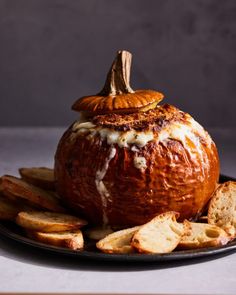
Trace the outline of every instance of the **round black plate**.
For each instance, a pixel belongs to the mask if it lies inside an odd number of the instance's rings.
[[[25,237],[24,236],[19,227],[16,226],[11,223],[2,221],[0,224],[0,233],[6,237],[23,244],[49,252],[54,253],[86,259],[95,260],[107,261],[126,262],[159,262],[168,261],[181,260],[204,257],[218,254],[222,254],[230,252],[236,250],[236,240],[233,241],[224,246],[216,247],[212,247],[194,250],[176,251],[166,254],[106,254],[98,252],[93,246],[89,249],[81,251],[76,251],[64,248],[47,245],[30,239]],[[220,182],[224,182],[230,180],[236,180],[231,177],[221,175]]]

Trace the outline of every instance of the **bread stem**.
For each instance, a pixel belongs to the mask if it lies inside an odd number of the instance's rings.
[[[131,65],[132,55],[129,51],[121,50],[123,51],[118,51],[117,55],[113,63],[107,76],[105,84],[102,90],[98,94],[98,95],[105,96],[114,96],[118,94],[129,93],[134,93],[134,91],[130,86],[130,77]]]

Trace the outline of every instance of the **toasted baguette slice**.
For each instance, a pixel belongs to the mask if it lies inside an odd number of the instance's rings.
[[[93,227],[95,228],[90,228],[84,231],[84,234],[90,239],[99,241],[100,240],[104,238],[110,234],[114,232],[110,227],[105,227],[107,228],[101,227]]]
[[[29,211],[36,210],[34,209],[23,202],[14,201],[7,198],[3,195],[2,196],[0,192],[0,220],[8,220],[15,221],[15,219],[20,211]]]
[[[75,250],[82,250],[84,246],[84,241],[82,232],[80,230],[76,230],[76,231],[69,232],[49,233],[37,232],[31,231],[27,231],[27,236],[33,239],[43,243],[59,247],[63,247],[68,248]]]
[[[85,220],[78,218],[74,216],[63,214],[51,212],[41,212],[34,211],[30,212],[21,212],[17,215],[16,222],[19,225],[27,229],[43,232],[58,232],[67,231],[71,230],[78,229],[87,224]]]
[[[38,208],[55,212],[63,212],[67,211],[59,204],[59,199],[55,197],[55,195],[42,189],[28,183],[21,179],[14,177],[15,176],[3,175],[2,180],[3,192],[5,196],[14,200],[20,199],[24,199],[28,201],[32,206],[36,206]]]
[[[227,244],[230,240],[230,238],[224,230],[214,225],[212,225],[201,223],[197,223],[186,221],[183,222],[186,223],[189,229],[182,237],[178,246],[179,249],[192,249],[208,247],[214,247],[223,245]]]
[[[236,238],[236,182],[232,181],[229,181],[219,185],[217,189],[213,195],[209,205],[208,216],[208,223],[214,225],[218,226],[225,230],[232,238]]]
[[[131,245],[131,241],[132,237],[136,231],[141,227],[137,226],[135,227],[126,229],[115,232],[111,234],[110,234],[98,242],[97,243],[96,245],[98,249],[105,253],[115,253],[120,254],[131,253],[135,251]]]
[[[172,251],[176,248],[180,241],[185,231],[185,226],[177,222],[176,217],[180,215],[175,212],[170,211],[159,215],[154,218],[149,222],[142,226],[133,236],[131,245],[136,248],[138,252],[143,253],[168,253]]]
[[[5,198],[1,196],[0,197],[0,220],[10,220],[14,221],[18,213],[23,210],[22,206],[20,206],[16,204],[14,204],[14,202]]]
[[[26,182],[34,185],[46,190],[55,190],[55,185],[54,170],[49,168],[43,167],[34,167],[32,168],[21,168],[20,167],[19,172],[21,176]]]

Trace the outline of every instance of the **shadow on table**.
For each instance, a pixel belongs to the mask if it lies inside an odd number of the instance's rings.
[[[48,267],[63,269],[77,270],[92,271],[115,271],[113,272],[122,271],[140,271],[158,269],[162,269],[176,267],[180,267],[186,265],[199,263],[203,263],[210,260],[221,258],[227,254],[216,255],[205,258],[196,258],[188,260],[167,262],[124,262],[92,261],[74,257],[68,257],[55,253],[48,253],[43,251],[39,249],[35,249],[29,246],[20,244],[14,241],[8,239],[4,237],[1,237],[0,244],[0,255],[5,257],[9,259],[16,260],[25,263]],[[230,252],[226,255],[232,254]]]

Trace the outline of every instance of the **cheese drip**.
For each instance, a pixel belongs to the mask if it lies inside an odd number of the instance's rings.
[[[186,122],[172,122],[160,131],[155,133],[152,131],[138,131],[134,130],[124,131],[117,131],[113,129],[105,128],[95,125],[91,122],[76,122],[73,126],[73,134],[84,134],[90,137],[93,137],[98,134],[102,140],[106,140],[107,144],[112,146],[116,144],[121,148],[129,148],[133,151],[136,152],[150,142],[155,140],[156,143],[165,143],[169,140],[176,140],[182,143],[185,149],[187,149],[190,155],[192,161],[199,161],[202,163],[203,175],[204,173],[204,168],[208,167],[208,158],[203,148],[202,143],[200,138],[203,138],[207,146],[210,146],[212,142],[211,138],[201,125],[196,122],[191,116],[186,114]],[[134,166],[141,170],[145,170],[145,161],[138,159],[134,161]],[[106,191],[105,190],[100,183],[100,190]]]
[[[108,169],[110,161],[114,158],[116,153],[116,149],[113,147],[111,147],[109,154],[109,155],[106,159],[104,165],[100,171],[99,169],[96,173],[95,183],[98,191],[101,197],[103,213],[103,223],[104,225],[108,224],[108,219],[106,211],[107,209],[108,202],[110,198],[110,195],[103,181],[104,178]]]

